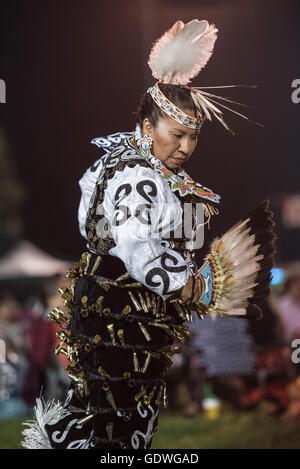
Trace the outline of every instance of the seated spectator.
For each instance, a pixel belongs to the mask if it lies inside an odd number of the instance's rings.
[[[283,295],[277,299],[277,303],[281,321],[284,329],[284,334],[286,341],[290,343],[292,339],[296,338],[300,338],[300,273],[298,273],[290,276],[286,283],[285,287],[285,291]]]
[[[22,396],[22,388],[28,368],[28,362],[26,358],[22,330],[19,324],[14,322],[15,313],[18,308],[18,304],[13,296],[9,292],[3,291],[0,294],[0,338],[3,342],[4,346],[2,352],[0,367],[0,420],[26,415],[30,413],[30,409],[26,403]]]

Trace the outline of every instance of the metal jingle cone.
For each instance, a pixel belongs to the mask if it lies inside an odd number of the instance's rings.
[[[116,403],[115,402],[114,397],[111,390],[108,390],[105,395],[106,398],[109,403],[114,410],[117,411]]]
[[[116,279],[116,282],[120,282],[126,279],[129,279],[130,278],[130,274],[126,272],[127,273],[123,274]]]
[[[160,315],[161,317],[161,299],[158,295],[156,300],[157,302],[157,311]]]
[[[143,352],[146,354],[146,358],[143,366],[141,370],[139,370],[143,373],[146,373],[147,370],[151,360],[151,353],[147,351]]]
[[[104,296],[99,296],[99,297],[96,302],[96,309],[98,312],[100,316],[102,316],[103,310],[103,303],[102,305],[104,298]]]
[[[155,404],[160,405],[163,391],[163,386],[162,384],[159,388],[159,389],[156,400],[155,399]]]
[[[151,310],[152,309],[152,305],[149,293],[147,291],[145,292],[146,298],[146,302],[148,310]]]
[[[133,352],[133,358],[134,366],[134,370],[135,372],[139,372],[140,370],[139,371],[139,366],[137,354],[136,352]]]
[[[87,253],[86,256],[85,261],[84,274],[87,274],[87,272],[90,262],[92,255],[91,253]]]
[[[77,425],[83,425],[85,424],[95,416],[94,414],[91,414],[87,416],[79,420],[78,419]]]
[[[112,344],[113,345],[115,346],[116,345],[116,341],[114,329],[114,324],[112,323],[106,326],[108,330]]]
[[[166,387],[166,383],[164,383],[163,394],[163,406],[164,408],[168,407],[167,391]]]
[[[96,260],[95,261],[94,265],[90,273],[90,276],[93,276],[98,268],[102,260],[102,257],[101,256],[97,256]]]
[[[106,430],[108,437],[109,441],[113,440],[112,439],[113,428],[113,424],[114,423],[110,422],[106,425]]]
[[[148,314],[148,310],[146,302],[141,293],[141,292],[138,291],[138,295],[140,300],[140,304],[141,304],[142,308],[146,314],[147,312]]]
[[[155,386],[153,387],[151,392],[148,396],[149,402],[150,403],[153,398],[155,393],[157,389],[157,385],[153,385]]]
[[[138,320],[138,324],[143,334],[148,342],[152,340],[150,335],[149,334],[149,333],[144,325],[144,324],[139,321]]]
[[[119,329],[117,332],[117,335],[121,343],[122,347],[125,347],[124,331],[123,329]]]
[[[141,386],[140,390],[135,396],[134,398],[137,403],[145,392],[144,386]]]
[[[130,297],[135,307],[136,311],[138,311],[138,312],[142,310],[142,308],[136,299],[132,291],[130,290],[129,289],[128,294]]]
[[[119,316],[119,320],[120,319],[128,315],[131,311],[131,307],[130,305],[126,305],[122,311]]]
[[[156,295],[152,294],[152,308],[153,314],[156,318],[157,314],[157,309],[155,296]]]

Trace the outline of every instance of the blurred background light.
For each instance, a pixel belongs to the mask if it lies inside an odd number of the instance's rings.
[[[272,280],[271,281],[271,285],[280,285],[283,281],[285,277],[285,275],[283,269],[276,267],[271,269]]]

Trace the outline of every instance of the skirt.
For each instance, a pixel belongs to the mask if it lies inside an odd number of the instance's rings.
[[[46,403],[38,402],[35,411],[36,420],[23,433],[25,437],[23,446],[29,448],[56,448],[79,449],[100,448],[105,449],[150,448],[154,432],[157,431],[159,408],[167,406],[166,375],[172,363],[172,354],[180,352],[180,348],[172,344],[186,341],[189,337],[188,327],[183,323],[193,317],[187,307],[168,301],[163,301],[161,297],[134,280],[126,271],[123,261],[111,256],[101,256],[85,251],[79,260],[65,275],[71,279],[71,287],[61,287],[60,291],[67,309],[67,314],[59,308],[52,309],[48,317],[62,329],[57,333],[61,341],[55,353],[64,353],[70,361],[67,372],[72,382],[63,403]]]

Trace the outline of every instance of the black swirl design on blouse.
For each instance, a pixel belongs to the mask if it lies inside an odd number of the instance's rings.
[[[150,211],[152,207],[152,201],[149,196],[153,197],[157,196],[157,187],[155,183],[151,180],[143,180],[136,184],[136,189],[139,194],[149,203],[145,204],[141,204],[136,208],[135,215],[141,223],[151,225],[151,220]],[[145,189],[146,187],[150,187],[150,191],[147,193]],[[146,219],[142,216],[145,211],[146,208]]]
[[[179,261],[176,257],[168,253],[164,253],[161,257],[161,262],[162,268],[158,267],[151,269],[147,274],[145,278],[146,284],[152,287],[159,287],[161,284],[161,282],[152,280],[156,276],[161,277],[163,285],[163,289],[162,294],[164,295],[169,294],[174,292],[169,290],[170,284],[170,280],[169,276],[167,272],[171,272],[176,273],[182,272],[186,270],[186,265],[177,266]],[[170,260],[175,264],[172,266],[167,265],[165,261]]]
[[[125,183],[118,187],[118,188],[115,194],[114,200],[117,201],[118,201],[116,206],[126,198],[131,193],[132,189],[132,188],[131,184],[127,183]],[[124,190],[124,194],[121,196],[120,200],[118,200],[120,195],[123,190]]]
[[[152,203],[152,201],[149,195],[153,197],[155,197],[157,194],[157,187],[155,183],[151,180],[143,180],[138,183],[137,183],[136,187],[137,191],[147,202]],[[146,186],[150,187],[150,191],[148,191],[148,195],[145,191],[145,187],[148,187]]]
[[[151,209],[152,205],[150,204],[139,204],[136,208],[134,216],[143,224],[147,225],[151,225],[151,218],[149,210]],[[144,218],[143,216],[144,212],[147,218]]]
[[[132,191],[132,187],[131,184],[127,183],[120,186],[119,187],[116,192],[115,195],[114,199],[117,203],[115,205],[115,209],[117,213],[114,216],[112,221],[112,225],[115,226],[119,226],[124,223],[131,217],[131,213],[129,207],[125,205],[120,205],[128,196]],[[118,215],[120,214],[120,211],[123,215],[122,219],[118,219]],[[123,194],[121,193],[124,192]]]
[[[169,272],[182,272],[186,270],[186,266],[184,265],[178,266],[176,267],[179,261],[178,260],[176,257],[168,253],[164,253],[161,258],[161,264],[164,269]],[[172,266],[167,265],[166,262],[167,260],[171,260],[172,261],[174,265]]]
[[[90,167],[90,171],[93,172],[95,172],[97,169],[100,163],[100,158],[98,161],[94,162],[92,166]]]
[[[146,274],[145,280],[146,284],[150,286],[151,287],[158,287],[162,284],[158,280],[158,282],[153,280],[154,277],[157,276],[161,278],[163,283],[163,289],[162,293],[165,295],[169,293],[170,280],[168,274],[161,268],[157,267],[152,269]]]
[[[95,192],[92,198],[90,207],[87,214],[85,227],[88,240],[88,248],[96,253],[103,254],[108,254],[111,249],[116,246],[115,242],[111,236],[105,237],[105,239],[99,238],[97,231],[97,226],[103,217],[101,214],[96,214],[96,209],[98,204],[103,202],[108,181],[114,177],[116,171],[124,171],[125,168],[133,168],[138,165],[149,169],[150,164],[137,154],[130,160],[124,161],[118,157],[114,159],[113,164],[109,157],[111,155],[109,154],[103,158],[103,177],[99,178],[99,182],[96,186]]]

